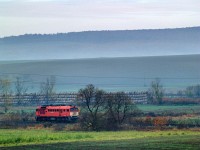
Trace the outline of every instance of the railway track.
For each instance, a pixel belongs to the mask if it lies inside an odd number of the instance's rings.
[[[3,127],[18,127],[23,126],[21,127],[28,126],[33,126],[41,124],[48,126],[49,124],[49,126],[54,125],[64,124],[65,125],[69,124],[73,124],[73,123],[58,121],[60,122],[52,121],[47,121],[49,122],[45,121],[39,121],[41,122],[35,121],[0,121],[0,128]]]

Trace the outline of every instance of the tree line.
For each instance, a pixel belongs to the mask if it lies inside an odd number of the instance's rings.
[[[20,77],[16,77],[16,79],[13,87],[11,80],[7,78],[0,78],[0,93],[2,100],[1,100],[3,108],[4,108],[4,112],[7,112],[9,107],[11,104],[11,94],[15,94],[17,98],[17,104],[20,105],[24,95],[27,94],[28,88],[25,84],[24,80]],[[165,90],[162,84],[160,79],[154,79],[156,80],[152,81],[148,91],[148,103],[150,104],[154,104],[161,105],[165,103],[166,102],[162,100],[165,94]],[[56,83],[56,78],[53,76],[51,76],[45,79],[47,80],[43,82],[41,82],[40,87],[38,94],[40,94],[44,95],[44,98],[45,104],[49,104],[50,101],[52,101],[53,97],[56,93],[55,87]],[[198,85],[189,86],[184,90],[178,91],[177,94],[180,95],[185,95],[190,98],[196,97],[200,97],[200,84],[196,84]],[[109,97],[109,95],[107,92],[107,97]],[[124,92],[120,93],[123,95]],[[105,93],[105,91],[102,92]]]
[[[81,110],[80,113],[80,124],[82,129],[89,130],[99,131],[100,130],[115,130],[119,129],[126,124],[131,117],[137,116],[140,112],[135,104],[128,95],[124,92],[114,92],[110,93],[98,88],[91,84],[90,84],[83,88],[78,91],[78,96],[77,103]],[[163,98],[165,91],[164,87],[159,79],[155,79],[151,84],[148,93],[148,103],[152,104],[161,105],[163,104]],[[11,86],[12,82],[8,79],[0,79],[0,93],[2,100],[2,106],[6,114],[11,104],[11,98],[10,96],[13,92]],[[55,87],[56,82],[55,77],[52,76],[46,79],[46,81],[40,84],[40,89],[39,93],[44,95],[44,102],[48,105],[51,100],[56,92]],[[20,99],[26,94],[28,89],[23,82],[22,78],[17,77],[14,86],[14,92],[18,100],[18,104],[21,103]],[[200,85],[186,87],[186,91],[195,94],[197,94],[193,92],[198,92]]]

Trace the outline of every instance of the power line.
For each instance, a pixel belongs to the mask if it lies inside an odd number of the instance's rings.
[[[73,76],[62,75],[54,74],[49,75],[45,74],[33,74],[17,73],[0,73],[0,76],[10,75],[14,75],[29,76],[39,76],[48,77],[53,76],[57,77],[70,78],[109,78],[107,79],[114,78],[122,78],[123,80],[123,78],[127,79],[125,78],[130,79],[139,79],[143,80],[154,79],[158,78],[161,79],[167,79],[165,80],[171,79],[175,79],[175,80],[179,79],[183,80],[188,79],[200,79],[200,77],[131,77],[125,76],[127,77],[123,76],[125,77],[111,76],[86,76],[82,75],[78,76],[77,75]]]
[[[132,86],[136,87],[137,84],[133,84],[135,83],[131,84],[117,83],[94,83],[95,85],[104,86]],[[90,82],[65,82],[59,83],[61,82],[55,82],[55,85],[87,85],[92,83]],[[42,81],[21,81],[21,83],[36,84],[42,84],[46,82]],[[142,87],[147,87],[147,85],[144,86],[142,82],[138,84],[140,84],[143,86],[139,86]],[[178,85],[175,86],[185,86],[187,85],[180,84]],[[10,81],[10,83],[16,83],[16,81]],[[164,87],[166,87],[165,85]]]
[[[72,86],[76,86],[80,87],[81,86],[85,86],[89,84],[93,84],[96,86],[98,86],[106,88],[139,88],[146,89],[150,87],[150,84],[148,87],[146,84],[147,81],[145,80],[155,80],[155,78],[151,77],[125,77],[107,76],[101,77],[103,76],[75,76],[57,75],[37,74],[33,74],[15,73],[10,73],[6,72],[8,73],[0,73],[0,76],[10,75],[33,76],[38,76],[49,77],[51,76],[69,78],[100,78],[107,79],[105,78],[111,79],[115,78],[116,79],[131,79],[140,80],[144,80],[145,84],[142,82],[138,84],[139,83],[134,84],[136,83],[105,83],[105,80],[104,83],[95,83],[95,81],[89,82],[65,82],[59,83],[61,82],[55,82],[55,85],[58,86],[67,86],[65,87]],[[180,77],[182,78],[174,77],[162,77],[158,79],[164,80],[162,79],[171,80],[199,80],[200,82],[200,77]],[[171,85],[173,84],[167,85],[163,85],[163,88],[180,88],[190,86],[191,83],[187,83],[183,84],[177,84]],[[41,85],[42,83],[46,83],[43,81],[33,81],[33,79],[29,80],[31,81],[20,81],[27,84],[36,85]],[[16,83],[16,81],[9,81],[12,83]]]
[[[142,86],[144,85],[139,86],[136,84],[113,84],[115,83],[111,84],[113,83],[108,84],[104,83],[92,83],[96,86],[101,86],[109,88],[109,87],[118,88],[132,88],[130,87],[135,88],[148,88],[151,86]],[[55,86],[67,86],[65,87],[70,86],[85,86],[89,84],[92,84],[90,83],[72,83],[67,82],[65,83],[55,83]],[[31,84],[42,85],[40,84],[44,83],[46,82],[42,82],[28,81],[21,81],[24,83]],[[176,85],[172,86],[172,85],[170,86],[163,86],[163,88],[172,88],[185,87],[189,85]],[[13,81],[11,81],[11,83],[16,83]]]

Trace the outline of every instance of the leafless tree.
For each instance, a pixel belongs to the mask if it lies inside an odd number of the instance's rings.
[[[35,105],[36,103],[37,107],[40,103],[40,98],[38,94],[39,93],[32,93],[30,99],[30,103]]]
[[[192,98],[196,97],[200,97],[200,84],[196,84],[198,85],[189,86],[186,88],[185,93],[188,97],[192,97]]]
[[[11,81],[8,79],[0,79],[0,93],[2,100],[2,105],[4,109],[4,112],[7,113],[8,109],[11,104],[11,92],[12,94],[11,89]]]
[[[27,91],[28,89],[29,88],[25,87],[24,80],[23,82],[22,78],[18,77],[16,77],[15,88],[15,93],[17,100],[17,104],[20,105],[21,105],[22,101],[24,99],[24,95]]]
[[[85,127],[92,128],[92,130],[98,130],[100,127],[101,119],[105,113],[104,109],[105,107],[105,100],[104,95],[105,97],[105,93],[103,90],[99,90],[99,89],[94,87],[94,85],[90,84],[91,85],[87,85],[86,88],[81,89],[79,90],[79,94],[81,102],[82,107],[83,111],[82,109],[83,115],[82,113],[83,121],[84,125],[85,123]]]
[[[111,93],[107,94],[106,99],[107,99],[108,115],[112,120],[114,124],[115,122],[117,125],[121,125],[128,116],[129,115],[131,114],[133,109],[134,109],[134,105],[130,98],[126,93],[122,92],[119,92],[115,93]]]
[[[157,104],[162,104],[163,94],[164,96],[164,90],[162,85],[160,81],[161,80],[157,78],[157,79],[154,80],[156,81],[152,81],[151,86],[150,90],[149,88],[149,95],[150,93],[149,98],[150,103]]]
[[[52,76],[48,78],[47,77],[46,82],[41,83],[40,89],[40,93],[44,96],[45,103],[48,105],[50,103],[48,102],[53,100],[53,96],[55,93],[55,78],[56,77]]]

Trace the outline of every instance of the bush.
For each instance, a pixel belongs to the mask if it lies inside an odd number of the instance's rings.
[[[196,104],[200,104],[200,98],[163,98],[163,104],[172,105],[181,105]]]
[[[33,113],[29,113],[22,111],[21,112],[17,111],[19,112],[13,113],[14,112],[4,114],[1,119],[1,123],[0,126],[2,127],[6,127],[6,128],[10,127],[14,128],[13,127],[15,128],[20,127],[25,127],[27,126],[29,121],[33,121],[34,119],[34,115]]]
[[[54,125],[50,122],[46,122],[43,124],[44,128],[49,128]]]
[[[54,124],[52,127],[54,131],[63,131],[65,129],[65,125],[63,124]]]
[[[155,126],[160,126],[158,127],[165,126],[168,124],[168,119],[165,117],[155,117],[153,120],[154,127]]]
[[[187,118],[187,119],[173,120],[172,121],[173,125],[177,126],[179,129],[186,128],[196,127],[200,127],[200,119],[198,118]]]

